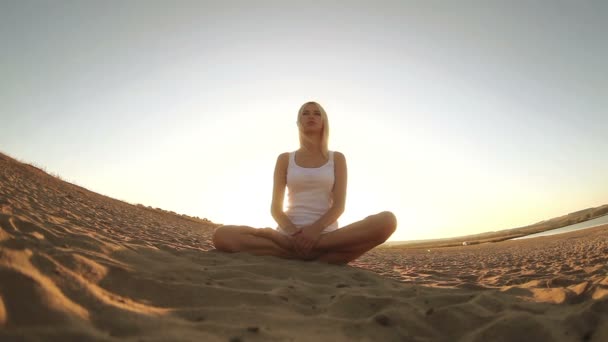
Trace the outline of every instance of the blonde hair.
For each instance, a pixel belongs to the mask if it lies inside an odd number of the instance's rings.
[[[328,159],[328,150],[329,128],[329,124],[327,115],[323,107],[319,103],[312,101],[310,101],[303,104],[300,108],[298,112],[297,123],[299,130],[299,134],[300,148],[303,144],[303,140],[305,137],[302,132],[302,126],[300,118],[301,118],[303,112],[305,107],[310,104],[313,104],[317,106],[321,114],[321,118],[323,123],[323,127],[321,135],[321,151],[324,157]]]

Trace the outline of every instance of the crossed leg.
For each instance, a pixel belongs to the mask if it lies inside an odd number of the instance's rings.
[[[291,242],[288,237],[270,228],[265,228],[259,229],[246,226],[222,226],[217,228],[212,237],[212,241],[216,249],[225,252],[233,253],[236,252],[246,252],[255,255],[267,255],[290,259],[297,257],[291,248]]]
[[[393,213],[386,211],[375,215],[371,215],[360,221],[355,222],[335,231],[322,235],[316,246],[313,250],[321,253],[316,260],[330,263],[341,264],[345,264],[357,258],[366,252],[386,241],[394,232],[397,226],[397,219]]]
[[[221,226],[214,232],[213,241],[216,249],[226,252],[245,252],[256,255],[268,255],[292,259],[297,258],[307,260],[316,260],[330,263],[345,264],[357,258],[369,250],[382,243],[395,231],[397,224],[396,216],[388,211],[369,216],[362,220],[351,224],[337,230],[322,235],[311,253],[312,258],[304,258],[297,255],[291,246],[290,238],[270,228],[258,229],[245,226]]]

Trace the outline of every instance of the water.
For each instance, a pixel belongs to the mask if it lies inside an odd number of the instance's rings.
[[[604,224],[608,224],[608,215],[604,215],[590,220],[567,226],[543,232],[512,239],[514,240],[539,237],[565,233],[585,229],[595,227]]]

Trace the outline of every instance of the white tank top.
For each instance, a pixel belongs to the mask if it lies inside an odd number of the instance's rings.
[[[289,162],[287,172],[287,181],[288,197],[286,214],[295,225],[299,227],[312,224],[316,221],[329,210],[333,203],[334,169],[334,160],[333,151],[329,151],[329,157],[326,164],[317,168],[306,168],[297,165],[295,159],[295,152],[291,152],[289,156]],[[323,234],[338,229],[338,222],[336,221],[325,228]]]

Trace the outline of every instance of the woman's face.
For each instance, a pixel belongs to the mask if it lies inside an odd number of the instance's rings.
[[[323,122],[321,112],[316,104],[306,104],[299,118],[301,130],[305,132],[321,132],[323,128]]]

